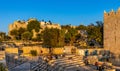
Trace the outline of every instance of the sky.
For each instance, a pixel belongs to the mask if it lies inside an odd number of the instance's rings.
[[[76,25],[76,26],[81,24],[85,25],[89,25],[91,23],[95,23],[97,21],[103,21],[103,17],[104,11],[105,10],[108,12],[112,10],[113,8],[116,12],[120,5],[120,0],[0,0],[0,31],[4,32],[8,32],[8,25],[13,23],[16,20],[28,20],[30,18],[37,18],[39,20],[43,20],[48,21],[50,20],[54,23],[59,23],[61,25],[71,24],[72,25]]]

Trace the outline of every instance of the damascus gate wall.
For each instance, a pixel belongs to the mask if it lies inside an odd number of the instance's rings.
[[[120,54],[120,7],[115,13],[113,10],[108,13],[104,11],[104,48],[111,51],[112,52],[116,54]]]

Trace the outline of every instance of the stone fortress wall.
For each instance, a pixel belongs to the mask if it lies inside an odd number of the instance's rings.
[[[115,13],[113,9],[112,11],[108,13],[105,11],[104,12],[104,48],[111,51],[112,52],[116,54],[120,54],[120,7]]]

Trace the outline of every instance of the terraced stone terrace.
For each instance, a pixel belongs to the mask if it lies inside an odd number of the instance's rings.
[[[28,61],[22,64],[11,69],[10,71],[93,71],[95,70],[87,66],[86,67],[83,60],[83,56],[73,55],[67,55],[65,56],[58,56],[56,59],[53,55],[52,59],[50,59],[46,56],[41,56],[36,58],[38,59],[34,60],[34,59],[30,61]]]
[[[69,56],[66,56],[63,58],[52,60],[48,63],[52,66],[52,67],[54,71],[79,71],[77,70],[82,71],[88,71],[92,70],[92,69],[85,66],[83,59],[83,57],[81,56],[71,55],[67,55]]]
[[[6,61],[10,61],[10,63],[7,63],[7,65],[9,69],[9,71],[96,71],[96,66],[93,64],[97,61],[94,60],[97,60],[93,58],[95,57],[96,59],[96,56],[87,56],[88,59],[92,59],[92,64],[90,60],[89,62],[89,65],[86,65],[85,62],[85,58],[84,56],[71,54],[72,55],[47,55],[37,56],[30,58],[18,58],[18,60],[15,59],[14,61],[14,55],[9,55],[12,56],[12,59]],[[116,71],[119,71],[120,69],[120,67],[118,66],[112,66],[112,68],[110,68],[110,70],[114,69],[112,70],[115,71],[116,68]],[[109,70],[109,68],[105,68],[107,69]],[[108,64],[110,63],[105,62]],[[103,61],[102,63],[104,63]]]

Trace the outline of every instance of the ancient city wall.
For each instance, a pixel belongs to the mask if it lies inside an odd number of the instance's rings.
[[[107,49],[116,54],[120,54],[120,9],[119,7],[118,11],[114,12],[112,9],[112,11],[108,13],[106,12],[104,12],[104,48]]]

